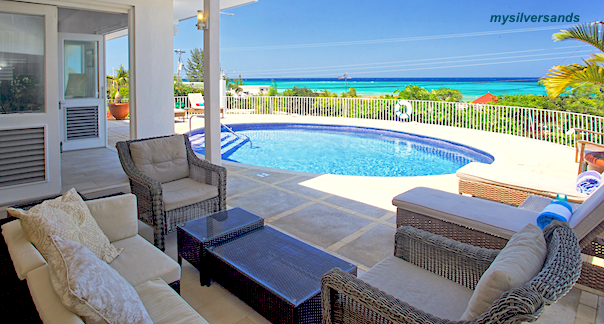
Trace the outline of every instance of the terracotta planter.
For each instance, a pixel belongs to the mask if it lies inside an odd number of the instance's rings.
[[[116,120],[124,120],[125,118],[129,113],[129,103],[119,103],[115,104],[113,103],[109,103],[108,105],[111,115],[113,115]]]

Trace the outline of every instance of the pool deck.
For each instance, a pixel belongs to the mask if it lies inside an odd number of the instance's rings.
[[[227,190],[227,203],[229,207],[239,206],[264,217],[267,224],[357,265],[360,273],[393,253],[395,226],[395,208],[391,202],[393,197],[414,187],[423,186],[457,193],[457,177],[453,175],[385,178],[314,174],[244,165],[226,161],[222,164],[228,169]],[[448,127],[408,123],[338,118],[252,115],[228,115],[220,121],[225,124],[264,122],[277,123],[304,123],[360,126],[394,130],[439,138],[484,150],[495,157],[495,164],[539,173],[550,174],[575,179],[578,166],[574,161],[574,148],[506,135]],[[74,187],[85,194],[107,194],[113,191],[130,192],[114,148],[90,150],[62,153],[63,185],[64,190]],[[195,309],[211,323],[242,324],[269,323],[248,306],[215,283],[208,287],[199,287],[198,271],[185,261],[182,268],[181,294]],[[576,288],[554,305],[547,308],[538,323],[604,323],[604,298]],[[128,121],[110,121],[110,144],[127,137]],[[167,254],[176,259],[176,236],[173,232],[167,239]],[[175,133],[189,132],[189,121],[175,120]],[[141,235],[152,241],[152,230],[139,222]],[[203,118],[192,118],[192,129],[203,127]],[[93,168],[96,175],[91,176]]]

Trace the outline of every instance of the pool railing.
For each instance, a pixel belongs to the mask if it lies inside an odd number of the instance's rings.
[[[323,97],[302,97],[258,96],[236,97],[227,96],[225,114],[232,114],[292,115],[309,116],[337,117],[408,122],[457,127],[512,135],[534,139],[572,147],[575,145],[574,128],[580,128],[600,132],[604,131],[604,117],[571,112],[522,107],[437,101],[408,100],[414,108],[408,119],[398,118],[394,110],[399,99],[345,98]],[[188,97],[175,97],[175,104],[188,106]],[[597,143],[604,144],[602,137],[596,136],[589,139]]]

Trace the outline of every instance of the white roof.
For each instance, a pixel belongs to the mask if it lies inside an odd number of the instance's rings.
[[[191,18],[196,17],[198,10],[203,10],[204,2],[203,0],[173,0],[173,13],[174,21],[180,21]],[[220,10],[224,10],[248,4],[253,3],[259,0],[220,0]]]

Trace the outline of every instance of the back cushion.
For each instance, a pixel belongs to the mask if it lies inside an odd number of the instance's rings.
[[[540,228],[532,224],[529,224],[515,234],[511,238],[479,280],[465,312],[462,316],[461,320],[469,320],[478,316],[485,312],[504,292],[513,288],[523,287],[530,280],[539,273],[544,263],[547,252],[547,246],[543,233]]]
[[[601,185],[588,199],[579,206],[573,214],[569,222],[569,224],[576,234],[580,241],[604,220],[604,191]]]
[[[186,150],[183,135],[176,135],[172,136],[131,143],[130,148],[131,155],[134,163],[141,173],[153,179],[163,183],[185,178],[189,176],[189,169]]]

